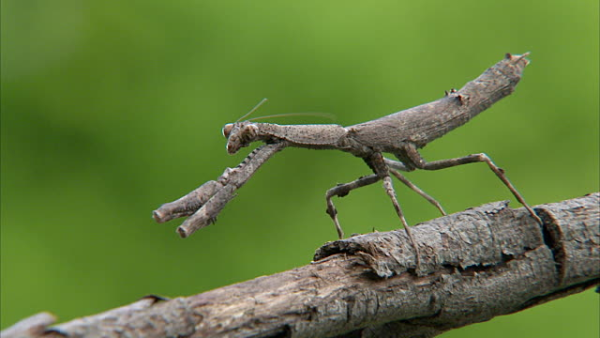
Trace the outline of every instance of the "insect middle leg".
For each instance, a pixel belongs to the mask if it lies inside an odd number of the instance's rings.
[[[363,177],[348,183],[338,185],[328,190],[326,194],[327,208],[326,212],[328,213],[334,222],[340,240],[345,236],[337,217],[337,210],[334,205],[332,199],[333,196],[343,197],[350,193],[352,190],[375,183],[381,179],[376,173],[372,175]],[[443,215],[447,215],[445,211],[438,201],[426,193],[393,168],[405,171],[408,171],[406,167],[400,162],[384,158],[384,159],[389,171],[399,180],[409,188],[417,193],[428,201],[438,209]]]
[[[378,175],[374,174],[367,176],[361,177],[351,182],[343,184],[339,184],[336,186],[328,190],[326,194],[327,207],[326,211],[332,219],[335,225],[339,238],[342,239],[344,238],[344,233],[339,223],[337,216],[337,210],[334,205],[332,201],[332,196],[344,197],[352,190],[375,183],[381,179]]]
[[[404,149],[408,157],[414,164],[417,168],[427,170],[438,170],[465,164],[481,162],[485,162],[496,175],[503,182],[516,198],[528,211],[539,224],[543,224],[541,220],[508,179],[505,174],[503,169],[494,164],[490,157],[483,153],[475,154],[457,158],[427,162],[422,157],[414,145],[407,145]]]
[[[386,163],[384,158],[381,153],[374,153],[370,158],[366,159],[367,163],[382,180],[384,189],[390,198],[393,204],[397,214],[400,219],[409,240],[415,251],[416,259],[416,268],[417,272],[420,271],[421,263],[419,249],[417,244],[413,236],[397,199],[390,175],[389,176],[390,169]]]

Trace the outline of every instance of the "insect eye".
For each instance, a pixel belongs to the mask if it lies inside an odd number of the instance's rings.
[[[231,124],[226,124],[222,129],[222,133],[224,137],[228,139],[230,135],[233,128],[233,124],[229,123]]]
[[[252,124],[248,125],[243,129],[243,136],[246,140],[253,141],[256,139],[257,133],[257,129],[256,125]]]

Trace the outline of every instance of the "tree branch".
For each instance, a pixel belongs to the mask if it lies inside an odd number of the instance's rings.
[[[373,233],[327,243],[316,251],[314,262],[306,266],[187,297],[181,297],[168,300],[151,296],[131,304],[96,315],[49,327],[55,319],[45,312],[24,320],[1,332],[3,337],[220,337],[432,337],[451,329],[488,320],[496,316],[512,313],[584,290],[600,282],[600,193],[593,193],[580,198],[534,207],[544,224],[538,225],[524,208],[510,209],[507,202],[495,202],[420,224],[414,228],[413,235],[420,248],[423,277],[414,274],[415,260],[414,253],[403,231]]]

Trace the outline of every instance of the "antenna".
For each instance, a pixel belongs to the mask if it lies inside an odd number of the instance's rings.
[[[297,116],[316,116],[324,118],[331,120],[335,120],[335,115],[333,114],[328,113],[312,112],[299,112],[297,113],[291,113],[275,114],[271,115],[261,116],[254,118],[250,120],[254,121],[261,119],[272,118],[280,117]]]
[[[247,113],[241,117],[237,120],[234,122],[240,122],[238,121],[242,120],[250,115],[254,112],[263,104],[269,99],[266,98],[264,98],[255,106]]]

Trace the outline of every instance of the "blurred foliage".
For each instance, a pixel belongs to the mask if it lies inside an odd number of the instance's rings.
[[[63,321],[126,304],[148,294],[188,295],[307,264],[316,248],[337,235],[325,210],[324,191],[337,183],[349,181],[369,172],[363,162],[340,152],[287,149],[268,162],[225,209],[216,224],[183,241],[174,233],[178,220],[161,226],[151,221],[151,211],[164,202],[171,201],[238,164],[250,149],[232,157],[226,154],[220,128],[245,113],[264,96],[271,101],[255,115],[289,112],[324,112],[336,114],[338,123],[349,126],[439,98],[445,89],[458,88],[501,59],[506,52],[518,54],[531,50],[531,63],[515,93],[463,127],[428,146],[423,152],[427,159],[441,159],[485,151],[500,165],[532,205],[577,197],[598,190],[599,163],[598,64],[598,1],[371,1],[146,1],[2,0],[1,5],[1,95],[1,327],[42,310],[53,311]],[[592,291],[449,333],[444,337],[531,337],[598,337],[598,296]],[[436,172],[412,173],[408,176],[442,203],[451,212],[513,196],[483,164]],[[371,186],[336,201],[346,233],[390,230],[400,226],[389,201],[379,186]],[[437,216],[435,209],[422,199],[396,183],[401,202],[412,225]],[[331,123],[314,118],[297,117],[273,120],[278,123]]]

